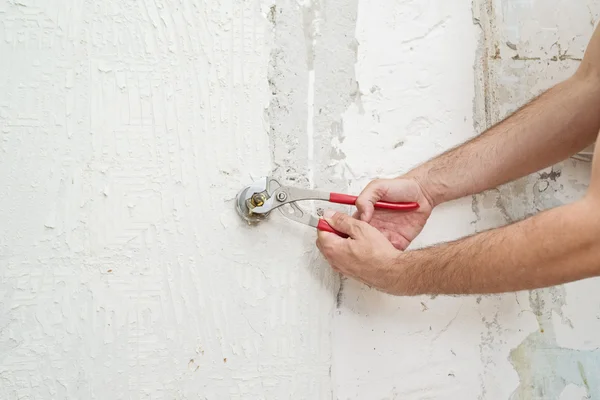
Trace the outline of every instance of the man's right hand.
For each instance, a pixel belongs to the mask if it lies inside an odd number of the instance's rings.
[[[396,249],[405,250],[414,239],[422,230],[432,211],[433,206],[418,181],[411,178],[398,178],[396,179],[380,179],[370,182],[357,199],[356,204],[358,210],[353,217],[369,223],[383,233]],[[410,212],[382,210],[374,208],[374,203],[378,201],[401,202],[418,202],[420,206],[418,210]]]

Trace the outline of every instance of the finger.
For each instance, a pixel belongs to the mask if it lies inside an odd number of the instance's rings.
[[[387,187],[386,180],[374,180],[368,184],[358,197],[355,204],[358,210],[361,220],[369,223],[373,215],[375,203],[383,198],[387,192]]]
[[[316,246],[319,251],[320,251],[324,256],[323,251],[322,247],[321,242],[318,235],[317,234],[317,239],[315,241]]]
[[[334,233],[327,231],[317,230],[317,242],[321,250],[325,253],[332,253],[332,250],[335,250],[336,246],[339,246],[345,239]]]
[[[325,250],[324,246],[320,237],[318,235],[316,242],[316,246],[324,258],[329,262],[329,258],[330,256],[326,250]]]
[[[321,245],[331,244],[336,243],[343,242],[345,239],[335,233],[328,231],[319,229],[318,231],[317,229],[317,241],[319,241]]]
[[[327,227],[329,229],[324,229],[325,233],[326,232],[334,233],[338,238],[344,240],[347,236],[343,234],[346,233],[335,229],[330,223],[329,225],[329,221],[336,213],[336,211],[330,210],[329,209],[324,211],[323,216],[323,221]],[[320,231],[320,228],[316,228],[319,229]]]
[[[329,251],[325,251],[323,247],[322,241],[320,237],[316,240],[316,245],[319,250],[326,260],[333,271],[339,273],[339,269],[336,266],[330,259],[331,256],[329,254],[325,254]]]
[[[317,246],[321,253],[328,263],[332,268],[337,264],[340,257],[341,250],[341,246],[338,240],[343,240],[336,235],[329,232],[318,231]]]
[[[365,222],[354,219],[350,216],[346,214],[340,213],[334,213],[334,215],[330,217],[325,218],[328,223],[335,229],[340,232],[348,235],[352,238],[357,238],[360,234],[362,230],[361,224],[365,224]],[[338,237],[342,242],[346,240]]]
[[[338,266],[340,260],[340,256],[345,250],[341,247],[347,243],[337,243],[337,235],[327,232],[319,232],[317,242],[317,246],[327,262],[331,269],[336,273],[342,273],[340,268]]]

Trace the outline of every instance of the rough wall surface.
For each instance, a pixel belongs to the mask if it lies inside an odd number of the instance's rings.
[[[349,170],[354,172],[349,186],[358,191],[374,175],[394,175],[492,125],[553,84],[569,76],[577,66],[596,23],[600,1],[585,2],[500,0],[474,2],[472,11],[464,2],[383,2],[380,9],[371,2],[360,2],[357,38],[360,44],[357,71],[359,86],[383,88],[363,97],[364,107],[388,118],[373,119],[369,110],[364,115],[350,107],[343,120],[349,127],[343,146]],[[600,359],[598,333],[600,326],[600,300],[595,279],[555,288],[525,293],[467,298],[446,297],[407,299],[395,299],[352,283],[345,284],[334,327],[334,382],[339,399],[379,398],[384,399],[600,399]],[[488,193],[444,207],[435,213],[415,247],[466,235],[515,221],[536,212],[580,198],[589,183],[589,164],[571,160]],[[475,93],[468,85],[475,78]]]
[[[242,186],[269,172],[287,144],[276,143],[274,157],[267,114],[271,97],[268,79],[274,38],[269,16],[273,3],[254,1],[93,1],[1,0],[0,5],[0,343],[0,399],[188,399],[330,398],[330,331],[338,281],[314,259],[313,230],[284,223],[274,215],[273,222],[252,229],[242,224],[234,211],[233,197]],[[293,158],[287,165],[306,165],[306,160]]]
[[[373,177],[397,175],[478,133],[574,70],[599,16],[600,1],[524,0],[385,0],[113,1],[0,0],[0,399],[503,399],[600,399],[600,295],[593,280],[535,292],[481,297],[393,298],[333,275],[314,248],[314,231],[275,215],[261,226],[247,227],[236,217],[232,201],[239,188],[266,173],[294,185],[357,192]],[[589,164],[572,160],[488,193],[440,207],[414,246],[421,246],[488,229],[580,197],[589,181]]]
[[[362,109],[352,104],[344,114],[344,140],[341,147],[346,157],[344,161],[352,190],[358,191],[375,176],[394,176],[473,136],[474,65],[479,31],[472,21],[471,4],[461,1],[387,1],[378,2],[360,1],[357,23],[358,59],[356,70],[358,84],[363,89]],[[393,298],[350,281],[346,281],[335,319],[334,334],[334,384],[338,399],[474,399],[481,392],[480,375],[484,364],[480,356],[481,338],[489,332],[481,316],[493,312],[503,305],[491,300],[480,305],[475,298],[432,299],[428,298]],[[419,246],[461,236],[474,230],[471,202],[467,199],[438,210],[415,244]]]
[[[486,84],[481,86],[485,102],[481,102],[478,116],[480,125],[496,122],[518,107],[574,72],[584,53],[587,44],[598,21],[600,1],[569,2],[560,0],[540,1],[494,0],[480,3],[478,11],[486,10],[486,16],[478,14],[486,41],[485,46],[488,78]],[[511,349],[508,358],[518,377],[518,384],[511,394],[511,399],[560,399],[600,398],[600,341],[594,333],[600,329],[600,296],[596,288],[599,281],[595,279],[529,293],[517,306],[534,318],[536,330],[528,330],[516,325],[509,329],[523,329],[517,334],[505,333],[505,337],[518,337],[525,331],[528,336],[516,347]],[[490,226],[515,221],[539,211],[576,200],[584,194],[589,180],[589,163],[570,160],[473,199],[473,208],[477,216],[476,229],[485,229]]]

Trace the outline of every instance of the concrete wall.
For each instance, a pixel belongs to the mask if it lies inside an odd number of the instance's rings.
[[[600,295],[593,280],[535,292],[479,297],[393,298],[332,274],[315,249],[313,230],[273,215],[269,222],[252,228],[241,222],[234,211],[233,197],[242,186],[267,173],[294,185],[357,192],[374,176],[394,176],[478,133],[574,70],[600,13],[600,2],[489,0],[368,1],[364,0],[145,1],[96,1],[0,0],[0,399],[456,399],[567,399],[600,398],[599,366]],[[572,160],[499,189],[440,207],[414,247],[447,240],[516,220],[534,212],[579,198],[589,181],[589,164]]]
[[[276,220],[253,230],[243,225],[235,213],[233,200],[240,187],[271,171],[275,160],[266,110],[270,105],[269,67],[274,44],[269,3],[206,1],[0,1],[0,132],[0,221],[0,399],[163,399],[284,398],[291,393],[310,400],[330,394],[330,336],[336,281],[318,260],[312,246],[314,232]]]
[[[496,122],[556,82],[569,76],[576,68],[583,55],[588,41],[598,21],[600,2],[534,1],[497,0],[477,3],[475,11],[482,27],[485,45],[480,54],[487,59],[484,70],[487,74],[486,84],[482,85],[479,118],[481,125]],[[534,321],[534,330],[517,323],[502,324],[503,333],[497,339],[509,341],[519,338],[519,344],[507,353],[515,387],[511,399],[561,399],[600,398],[600,357],[598,336],[591,334],[600,328],[600,310],[596,279],[523,294],[512,301],[521,315],[528,314],[527,327]],[[475,196],[473,202],[477,229],[485,229],[491,225],[514,221],[542,210],[581,198],[587,186],[590,171],[588,163],[569,160],[506,186],[484,196]],[[495,369],[487,375],[499,377]]]

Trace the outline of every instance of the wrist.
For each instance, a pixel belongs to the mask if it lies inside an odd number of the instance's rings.
[[[436,190],[435,186],[431,179],[428,178],[428,174],[425,172],[417,171],[416,170],[410,172],[400,178],[413,180],[419,187],[422,194],[430,205],[432,209],[441,204],[445,201],[441,195],[441,191]]]
[[[398,296],[411,296],[417,294],[415,290],[414,283],[415,280],[412,274],[414,270],[415,260],[411,251],[400,251],[395,258],[393,264],[391,284],[389,289],[389,293]]]

